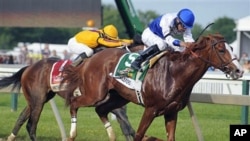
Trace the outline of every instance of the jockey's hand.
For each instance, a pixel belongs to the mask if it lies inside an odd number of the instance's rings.
[[[175,49],[169,46],[166,48],[167,51],[171,53],[175,51]]]
[[[126,42],[121,42],[122,44],[122,46],[129,46],[131,44]]]
[[[191,42],[183,42],[183,47],[188,48],[194,43]]]

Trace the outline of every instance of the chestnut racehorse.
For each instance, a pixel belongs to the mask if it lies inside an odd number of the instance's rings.
[[[19,116],[18,120],[16,122],[11,134],[8,138],[8,141],[14,141],[20,129],[24,123],[28,120],[26,127],[31,140],[33,141],[37,140],[36,137],[36,130],[39,118],[45,104],[57,94],[63,98],[66,98],[66,94],[61,91],[57,92],[52,91],[50,84],[50,74],[52,67],[52,65],[56,62],[61,60],[57,58],[49,58],[41,60],[34,64],[22,68],[17,72],[11,76],[2,78],[0,81],[0,88],[4,88],[12,84],[14,90],[16,87],[19,91],[22,87],[23,94],[27,102],[27,106],[23,110]],[[124,107],[110,111],[116,115],[127,141],[131,141],[133,138],[135,133],[128,120],[126,115],[124,115],[125,111]],[[76,136],[76,121],[71,121],[72,123],[69,140],[73,140]],[[137,51],[143,49],[143,45],[134,45],[129,47],[130,51]],[[120,97],[119,95],[115,95],[116,91],[110,91],[111,94],[110,99],[116,99]],[[98,50],[94,52],[97,52],[104,49],[102,48],[97,48]],[[117,99],[117,105],[119,105],[119,101]],[[124,48],[120,50],[125,50]]]
[[[128,88],[117,80],[117,78],[112,75],[121,56],[128,52],[124,50],[116,49],[114,48],[105,50],[93,56],[83,64],[76,68],[68,67],[65,70],[65,74],[64,81],[70,82],[66,91],[67,97],[67,104],[69,104],[71,112],[72,120],[76,120],[77,114],[77,109],[82,106],[92,106],[101,105],[95,109],[107,130],[110,140],[114,140],[112,127],[110,125],[107,114],[114,109],[122,106],[130,102],[141,105],[145,108],[134,140],[137,141],[141,141],[154,118],[163,115],[165,120],[165,125],[167,140],[170,141],[175,141],[175,134],[178,112],[184,108],[189,100],[193,87],[202,77],[210,66],[220,70],[225,73],[227,77],[230,77],[235,80],[243,76],[243,70],[229,45],[226,42],[223,36],[219,34],[213,34],[211,35],[199,37],[199,40],[191,44],[182,52],[169,52],[164,55],[149,69],[141,86],[141,99],[138,100],[135,90]],[[82,94],[80,97],[75,98],[72,94],[76,87],[79,87]],[[111,90],[117,93],[122,97],[117,96],[107,99],[109,90]],[[131,58],[131,60],[127,60],[127,64],[131,63],[135,58]],[[73,129],[70,131],[74,131],[77,129]]]

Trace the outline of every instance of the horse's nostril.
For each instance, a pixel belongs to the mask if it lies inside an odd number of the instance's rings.
[[[237,68],[236,73],[240,73],[240,70],[238,69]]]
[[[224,73],[225,72],[226,73],[230,72],[229,68],[226,66],[223,68]]]
[[[238,69],[234,71],[236,72],[234,73],[238,74],[239,77],[242,77],[244,73],[243,69],[242,71],[239,69]]]

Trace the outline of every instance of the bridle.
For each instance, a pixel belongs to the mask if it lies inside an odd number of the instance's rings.
[[[227,66],[227,65],[231,63],[233,61],[238,59],[236,58],[234,58],[227,62],[224,62],[222,58],[220,53],[216,50],[216,46],[217,44],[227,42],[224,39],[222,40],[216,41],[215,40],[213,44],[212,42],[211,48],[212,46],[212,51],[209,56],[211,56],[208,59],[202,57],[198,55],[194,52],[191,50],[190,50],[192,55],[211,65],[211,66],[215,66],[214,67],[219,69],[225,73],[228,74],[230,73],[230,71]],[[215,64],[215,63],[210,61],[210,59],[213,51],[215,51],[216,55],[219,59],[221,63],[220,64],[220,65]]]

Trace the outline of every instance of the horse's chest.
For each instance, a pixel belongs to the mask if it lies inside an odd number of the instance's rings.
[[[183,109],[186,105],[186,104],[185,100],[184,100],[180,98],[176,98],[169,101],[166,101],[166,103],[167,103],[163,109],[164,109],[164,113],[175,112],[177,112]]]
[[[158,113],[157,111],[158,115],[157,113],[158,116],[161,115],[173,113],[175,113],[181,110],[182,108],[183,110],[183,106],[182,102],[180,102],[172,101],[172,102],[167,105],[166,105],[163,107],[158,109]],[[162,110],[159,110],[160,109]]]

